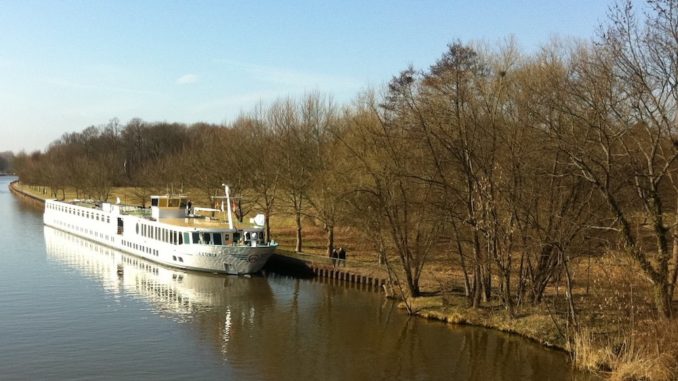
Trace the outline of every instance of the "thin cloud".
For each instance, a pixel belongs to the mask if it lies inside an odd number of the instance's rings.
[[[176,84],[180,85],[184,85],[196,83],[197,82],[199,78],[197,75],[188,73],[180,77],[176,80]]]
[[[81,89],[98,90],[113,92],[131,93],[136,94],[155,95],[159,95],[164,93],[153,91],[130,88],[104,85],[92,84],[87,84],[79,83],[64,79],[60,78],[50,78],[45,81],[50,85],[67,88]]]
[[[242,70],[246,73],[253,79],[263,82],[295,87],[304,88],[318,87],[332,89],[355,89],[360,88],[363,84],[350,77],[333,76],[322,74],[305,72],[284,68],[247,63],[226,59],[217,59],[216,62],[228,65]]]
[[[281,93],[276,91],[256,91],[254,92],[244,93],[218,98],[205,102],[194,107],[195,112],[199,113],[211,110],[230,109],[237,107],[249,106],[257,103],[274,99],[277,97],[281,96]]]

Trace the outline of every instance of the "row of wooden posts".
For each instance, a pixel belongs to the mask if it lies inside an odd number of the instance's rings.
[[[386,282],[387,280],[374,277],[353,273],[342,269],[319,265],[309,265],[312,271],[316,277],[363,285],[379,290],[381,290]]]

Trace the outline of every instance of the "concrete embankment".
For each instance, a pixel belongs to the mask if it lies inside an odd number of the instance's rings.
[[[30,193],[23,190],[22,186],[18,180],[15,180],[10,183],[9,187],[10,191],[20,199],[25,202],[44,208],[45,200]]]

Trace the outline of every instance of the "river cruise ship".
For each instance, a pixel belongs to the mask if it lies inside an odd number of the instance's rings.
[[[78,200],[67,201],[49,200],[45,201],[44,224],[157,263],[184,269],[231,274],[251,274],[261,270],[277,246],[275,242],[265,242],[263,214],[251,219],[252,226],[246,227],[234,227],[229,195],[225,187],[226,196],[221,197],[221,208],[194,208],[186,196],[151,196],[150,208],[113,203]]]

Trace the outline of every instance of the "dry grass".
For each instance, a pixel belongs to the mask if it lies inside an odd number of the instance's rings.
[[[625,335],[611,336],[598,338],[589,330],[584,330],[575,336],[573,351],[577,365],[582,368],[606,373],[611,380],[620,381],[643,380],[669,381],[678,379],[678,321],[645,321],[636,326],[633,330]]]

